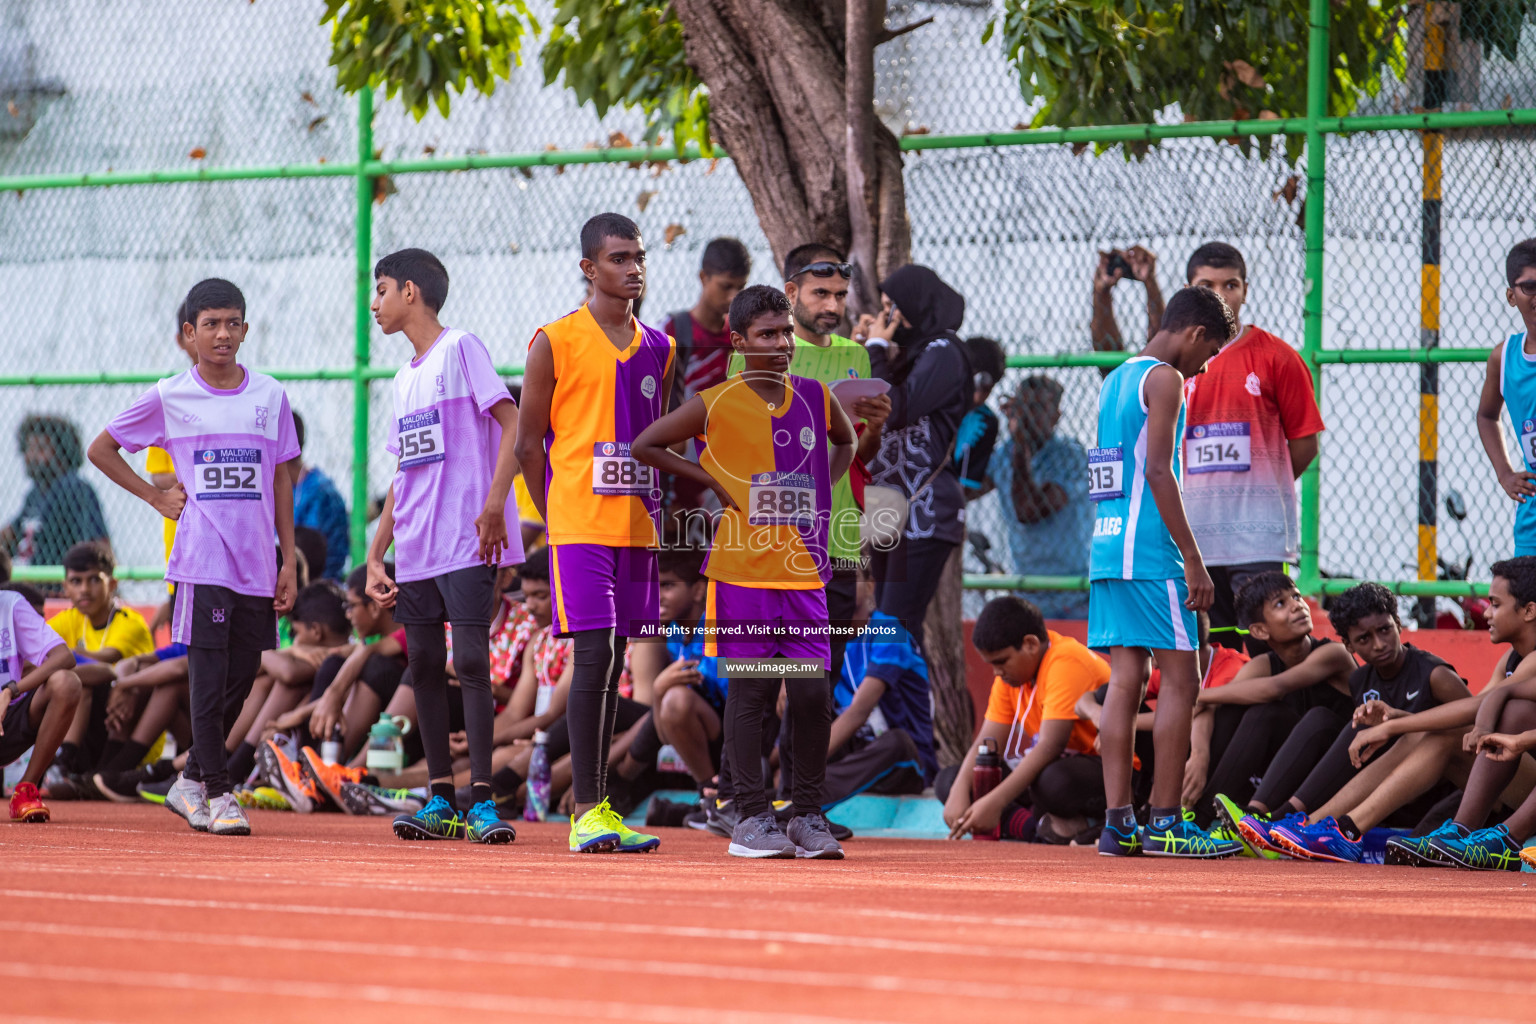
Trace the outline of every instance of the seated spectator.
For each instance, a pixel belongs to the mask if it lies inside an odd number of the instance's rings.
[[[1013,395],[1001,402],[1008,429],[999,441],[986,467],[986,485],[994,487],[1006,527],[1007,546],[1013,571],[1025,575],[1086,576],[1094,515],[1088,491],[1087,452],[1079,442],[1056,432],[1060,419],[1061,384],[1046,376],[1033,376],[1022,379]],[[1087,618],[1087,593],[1083,591],[1029,592],[1020,596],[1036,605],[1047,618]]]
[[[1047,630],[1038,607],[1010,595],[989,602],[978,617],[971,637],[974,645],[996,674],[982,729],[959,766],[939,772],[934,794],[944,801],[944,817],[954,839],[968,832],[986,833],[1000,826],[1002,836],[1018,839],[1036,838],[1031,814],[1049,814],[1068,836],[1091,830],[1090,818],[1102,822],[1105,808],[1102,761],[1093,753],[1098,730],[1077,715],[1076,706],[1081,696],[1109,682],[1109,665],[1080,642]],[[973,801],[971,783],[981,741],[990,739],[1002,753],[1004,778],[994,790]]]
[[[42,619],[42,598],[34,589],[6,582],[0,585],[0,767],[11,764],[32,748],[30,760],[9,801],[11,822],[43,823],[50,820],[50,811],[40,797],[39,786],[66,734],[82,696],[81,684],[72,670],[76,659],[66,643]]]
[[[294,526],[318,530],[325,542],[326,557],[319,561],[311,560],[310,570],[312,581],[323,578],[340,581],[344,572],[350,545],[347,506],[335,485],[323,471],[304,462],[302,453],[305,443],[305,423],[298,413],[294,411],[293,419],[301,456],[290,464],[297,472],[293,492]]]
[[[898,621],[874,612],[874,582],[862,579],[858,585],[856,613],[852,624],[861,631],[847,646],[841,669],[834,683],[834,711],[822,805],[826,810],[859,793],[920,795],[936,771],[928,697],[927,665]]]
[[[147,623],[137,611],[118,603],[113,559],[107,548],[88,542],[75,545],[64,555],[65,593],[72,606],[56,614],[48,623],[74,652],[77,658],[76,675],[87,689],[56,760],[55,771],[46,781],[50,796],[59,799],[95,798],[98,792],[90,779],[98,767],[113,760],[128,738],[119,730],[108,731],[108,708],[116,675],[113,666],[124,658],[148,653],[155,648]]]
[[[366,567],[359,566],[347,578],[346,615],[357,643],[346,654],[330,654],[316,670],[309,702],[279,720],[278,731],[307,727],[307,733],[299,739],[312,745],[319,738],[330,736],[337,724],[343,725],[344,747],[350,756],[362,749],[368,730],[396,694],[406,668],[406,642],[404,629],[395,623],[391,609],[378,604],[366,591]],[[384,562],[385,573],[393,580],[394,563]]]
[[[1355,708],[1373,701],[1404,711],[1417,712],[1470,696],[1465,683],[1442,659],[1403,642],[1396,598],[1380,584],[1362,583],[1341,594],[1330,609],[1330,620],[1352,654],[1366,662],[1351,674],[1349,684]],[[1305,857],[1312,852],[1324,852],[1329,837],[1315,834],[1308,827],[1309,812],[1323,806],[1360,772],[1348,752],[1358,730],[1354,724],[1345,724],[1287,801],[1269,815],[1256,806],[1264,799],[1271,777],[1297,771],[1289,756],[1295,735],[1285,743],[1267,770],[1254,801],[1254,812],[1243,816],[1236,825],[1243,840],[1254,848]]]
[[[728,682],[717,674],[715,658],[705,656],[702,628],[707,581],[702,575],[703,553],[696,550],[670,550],[663,552],[659,564],[660,616],[667,642],[635,644],[631,667],[635,693],[648,700],[651,710],[639,721],[628,750],[614,770],[620,777],[631,782],[659,769],[659,759],[665,746],[670,746],[700,790],[710,785],[718,773],[723,742],[723,716]]]
[[[1233,830],[1243,815],[1241,808],[1256,799],[1262,807],[1286,799],[1354,712],[1348,683],[1357,663],[1342,644],[1312,635],[1311,609],[1287,574],[1267,571],[1250,578],[1238,593],[1237,613],[1248,634],[1264,643],[1265,653],[1243,664],[1232,684],[1218,690],[1206,686],[1197,699],[1190,763],[1186,767],[1185,804],[1196,812],[1197,822],[1206,827],[1222,805],[1223,818]],[[1264,777],[1271,762],[1294,734],[1296,739],[1286,757],[1299,774],[1272,776],[1263,797],[1256,796],[1254,780]]]
[[[83,462],[83,451],[77,427],[67,419],[43,415],[28,415],[17,430],[17,442],[24,459],[26,475],[34,482],[13,522],[0,529],[0,547],[20,566],[60,565],[67,551],[79,543],[94,542],[110,553],[109,535],[96,491],[77,473]],[[46,590],[57,593],[56,586]]]
[[[144,795],[140,787],[171,783],[176,771],[170,761],[157,759],[167,732],[174,729],[178,748],[184,752],[190,744],[190,731],[186,645],[174,643],[150,653],[122,659],[114,666],[116,675],[107,712],[109,729],[127,733],[128,737],[116,754],[92,776],[93,785],[103,797],[114,802],[135,803]]]
[[[953,457],[956,470],[968,501],[984,494],[990,489],[986,481],[986,471],[996,444],[999,432],[999,417],[986,403],[996,385],[1001,382],[1006,371],[1006,356],[1000,343],[989,337],[977,336],[966,339],[964,343],[973,369],[974,392],[972,398],[972,407],[961,421]]]

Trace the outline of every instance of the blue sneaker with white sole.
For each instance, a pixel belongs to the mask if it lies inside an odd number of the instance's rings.
[[[393,823],[393,831],[398,838],[405,840],[462,839],[465,833],[465,819],[440,796],[434,795],[422,809],[414,813],[397,815]]]
[[[517,835],[512,825],[500,818],[494,800],[485,800],[474,805],[464,817],[466,837],[471,841],[491,845],[505,844],[513,842]]]

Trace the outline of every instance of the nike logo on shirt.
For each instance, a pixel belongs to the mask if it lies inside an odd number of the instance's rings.
[[[1415,699],[1421,691],[1414,691],[1406,694],[1406,698],[1409,700]]]

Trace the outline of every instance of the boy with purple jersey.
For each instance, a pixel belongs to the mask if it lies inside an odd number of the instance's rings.
[[[638,226],[622,215],[607,213],[590,218],[581,231],[581,271],[592,284],[592,298],[576,311],[539,329],[530,343],[525,373],[517,452],[532,499],[547,525],[556,636],[572,638],[574,666],[568,704],[574,808],[569,843],[571,852],[641,852],[656,849],[660,839],[629,830],[607,801],[608,758],[619,706],[618,691],[628,637],[660,637],[656,547],[661,493],[653,469],[634,458],[631,444],[668,406],[674,349],[672,338],[638,321],[633,311],[644,290],[645,250]]]
[[[466,331],[442,327],[437,316],[448,294],[449,276],[438,258],[422,249],[405,249],[382,258],[375,267],[376,295],[372,308],[384,334],[405,333],[416,354],[394,377],[392,426],[386,448],[399,459],[367,559],[367,595],[383,607],[393,607],[395,620],[405,627],[407,655],[433,796],[422,810],[395,818],[394,833],[402,839],[467,838],[487,844],[512,843],[516,832],[498,816],[491,789],[494,706],[490,674],[489,628],[499,603],[498,571],[523,561],[517,504],[508,498],[518,467],[513,451],[518,409],[495,370],[485,343]],[[463,815],[456,804],[450,747],[444,622],[453,626],[453,664],[461,688],[471,774],[471,805]],[[392,541],[395,547],[395,578],[386,571],[383,558]]]
[[[193,743],[184,772],[167,795],[166,806],[185,818],[193,829],[223,835],[249,835],[250,825],[233,794],[224,745],[259,671],[262,652],[277,646],[276,616],[291,609],[296,591],[291,467],[279,466],[299,457],[299,446],[286,392],[275,379],[240,366],[236,355],[248,332],[243,294],[227,280],[209,279],[196,284],[186,297],[183,335],[197,348],[197,362],[187,371],[163,380],[112,421],[90,446],[89,458],[109,479],[180,525],[165,576],[176,585],[171,639],[187,645]],[[169,452],[179,482],[163,491],[136,474],[119,451],[137,452],[152,445]],[[273,561],[274,532],[281,555],[281,568]]]
[[[823,674],[831,669],[826,584],[831,575],[828,547],[833,482],[848,470],[857,439],[849,419],[823,382],[788,374],[795,341],[788,299],[774,287],[754,286],[741,291],[730,305],[731,343],[744,357],[744,372],[698,394],[641,433],[634,443],[636,457],[651,467],[696,481],[718,494],[723,509],[703,572],[709,580],[705,614],[706,656],[768,663],[760,670],[732,674],[725,661],[719,662],[721,674],[730,677],[726,709],[726,736],[739,819],[728,852],[739,857],[842,859],[843,853],[820,810],[831,720],[826,677],[785,679],[792,732],[794,818],[782,832],[764,793],[761,759],[765,713],[777,698],[782,677],[770,659],[791,658],[818,664]],[[668,446],[693,436],[704,440],[697,465],[674,454]]]
[[[73,669],[76,663],[75,655],[41,616],[42,598],[33,591],[34,606],[25,592],[31,588],[6,582],[0,585],[0,767],[10,764],[32,747],[32,757],[10,800],[10,821],[42,824],[50,820],[50,811],[40,798],[38,787],[73,721],[82,693],[82,684]]]

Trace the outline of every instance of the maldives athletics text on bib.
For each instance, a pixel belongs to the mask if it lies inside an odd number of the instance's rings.
[[[1225,422],[1191,426],[1186,430],[1185,451],[1185,470],[1192,474],[1220,472],[1248,472],[1251,468],[1251,436],[1249,422]]]

